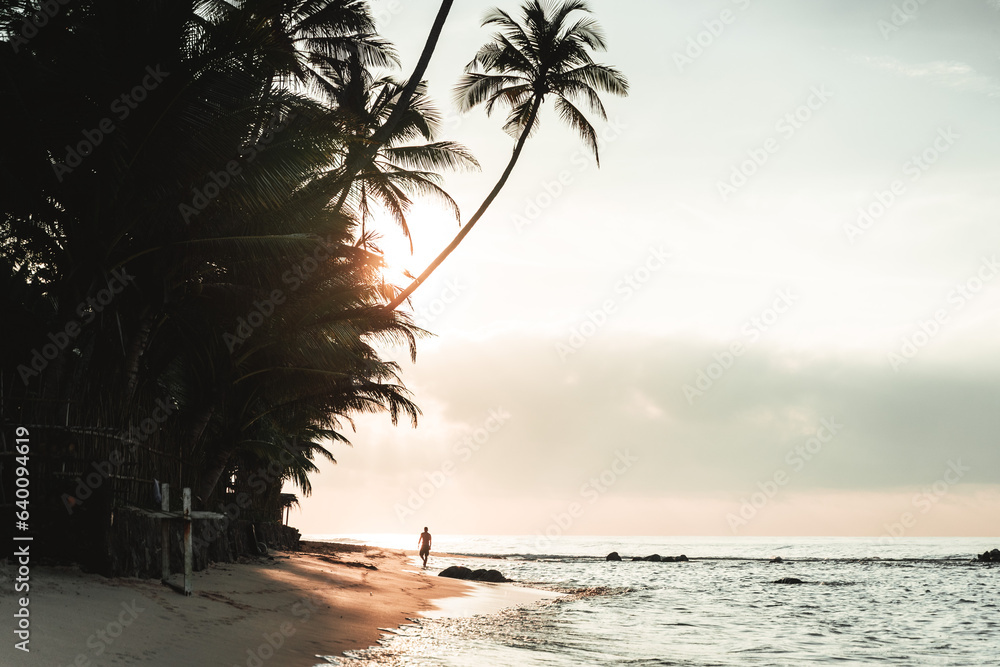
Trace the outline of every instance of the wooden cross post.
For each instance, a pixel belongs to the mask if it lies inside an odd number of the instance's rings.
[[[169,579],[170,573],[170,526],[169,521],[165,519],[160,519],[161,529],[162,572],[161,581],[165,583]],[[164,513],[168,513],[170,509],[169,504],[169,484],[163,483],[161,486],[161,508]]]
[[[184,593],[189,596],[192,595],[191,583],[193,575],[193,556],[192,533],[191,498],[191,488],[183,488],[183,509],[184,531],[183,541],[184,545]]]
[[[189,596],[192,595],[193,571],[193,521],[199,519],[224,519],[224,514],[202,511],[191,511],[191,488],[182,488],[182,512],[170,512],[169,491],[168,483],[162,483],[161,488],[161,511],[154,512],[146,510],[137,510],[161,520],[162,583]],[[184,584],[182,588],[170,583],[169,578],[171,574],[170,557],[170,522],[177,520],[184,521],[183,550]]]

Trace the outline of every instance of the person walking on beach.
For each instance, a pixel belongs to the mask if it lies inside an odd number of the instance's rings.
[[[428,557],[430,552],[432,536],[428,531],[428,528],[425,526],[418,540],[419,554],[423,561],[423,566],[426,567]]]

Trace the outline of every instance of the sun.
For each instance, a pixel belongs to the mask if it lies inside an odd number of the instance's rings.
[[[451,239],[451,235],[457,231],[454,218],[437,206],[416,204],[407,212],[406,219],[413,245],[412,253],[410,241],[395,220],[384,211],[374,212],[366,222],[366,229],[372,233],[372,249],[377,251],[383,258],[381,273],[384,282],[403,288],[410,284],[415,276],[424,270]]]
[[[413,265],[413,258],[410,252],[410,245],[403,232],[398,227],[374,236],[372,249],[382,256],[381,277],[384,282],[404,288],[413,279],[408,276]]]

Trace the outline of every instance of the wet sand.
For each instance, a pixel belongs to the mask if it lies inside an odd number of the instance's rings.
[[[216,564],[194,576],[194,594],[188,598],[152,579],[108,579],[70,567],[36,567],[32,572],[30,595],[31,629],[30,654],[15,649],[11,640],[0,644],[1,665],[211,665],[258,667],[265,665],[310,666],[325,662],[323,656],[338,656],[347,650],[365,648],[378,642],[384,628],[395,628],[416,616],[462,616],[496,611],[504,607],[551,597],[550,593],[503,584],[481,584],[437,577],[434,569],[422,571],[414,553],[352,545],[304,542],[300,552],[274,552],[273,559],[237,564]],[[0,568],[0,613],[9,620],[15,608],[11,565]]]

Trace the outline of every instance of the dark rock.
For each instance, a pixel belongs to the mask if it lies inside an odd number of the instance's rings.
[[[804,583],[803,580],[791,577],[785,577],[787,578],[782,578],[771,583],[780,584],[800,584]]]
[[[459,579],[469,579],[473,573],[471,569],[463,566],[451,566],[440,572],[438,576]]]
[[[689,560],[686,555],[675,556],[662,556],[658,554],[654,554],[644,557],[636,556],[625,560],[651,562],[685,562]],[[623,559],[618,552],[611,552],[606,557],[605,561],[622,561]]]
[[[464,566],[451,566],[440,572],[438,576],[467,580],[499,583],[509,581],[497,570],[493,570],[479,569],[474,571]]]
[[[780,556],[776,556],[768,562],[772,563],[776,563],[779,564],[784,563],[784,561]]]
[[[993,549],[993,550],[985,552],[977,557],[980,562],[1000,562],[1000,549]]]

